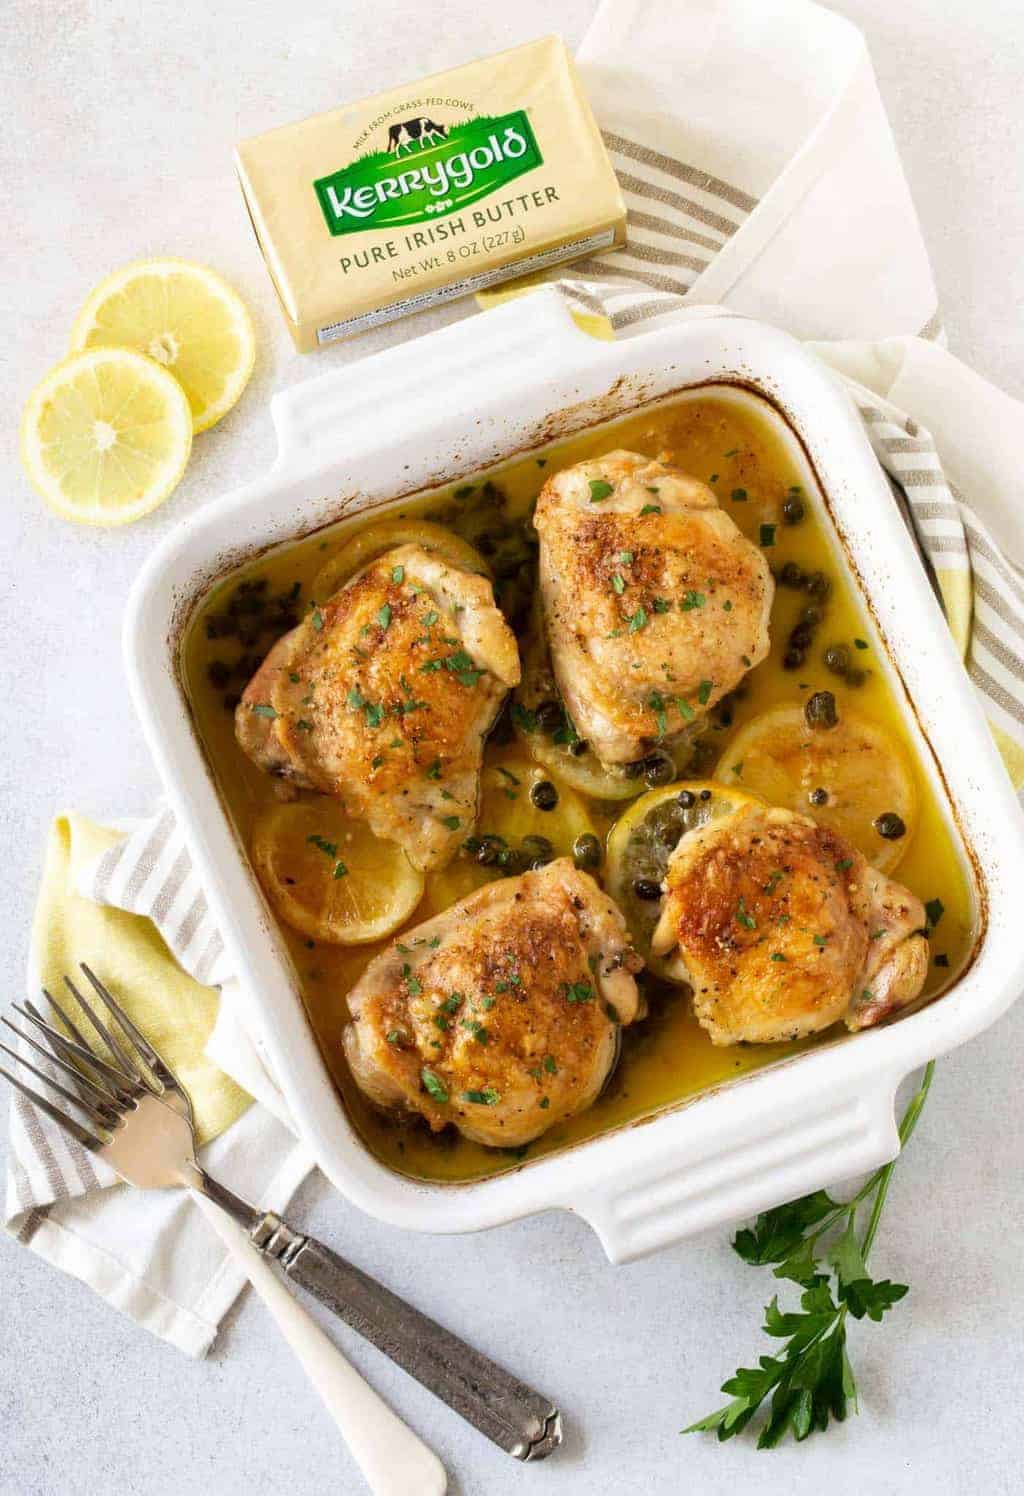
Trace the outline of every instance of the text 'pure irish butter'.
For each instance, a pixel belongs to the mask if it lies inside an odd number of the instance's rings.
[[[235,151],[238,173],[254,228],[297,348],[305,351],[440,303],[613,247],[625,239],[625,209],[615,177],[566,47],[553,36],[243,142]]]

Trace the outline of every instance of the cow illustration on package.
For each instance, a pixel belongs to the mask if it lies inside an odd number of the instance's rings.
[[[403,146],[411,151],[414,145],[432,143],[447,136],[447,128],[424,116],[420,116],[393,124],[389,129],[387,150],[399,155]]]

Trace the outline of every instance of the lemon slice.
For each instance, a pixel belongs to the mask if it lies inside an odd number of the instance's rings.
[[[428,521],[412,519],[386,521],[361,530],[344,543],[325,563],[315,577],[312,588],[312,597],[319,602],[327,601],[345,582],[379,556],[396,547],[410,544],[438,554],[445,560],[464,570],[490,577],[490,570],[477,550],[450,530]]]
[[[636,946],[654,972],[663,974],[663,964],[650,953],[650,941],[661,911],[660,890],[670,855],[683,835],[744,804],[759,803],[756,797],[740,789],[705,780],[678,782],[651,790],[634,803],[614,824],[608,838],[605,888],[624,913]]]
[[[917,819],[917,797],[912,770],[898,741],[881,726],[844,710],[835,727],[810,730],[800,705],[776,707],[748,722],[731,741],[716,770],[716,777],[726,784],[740,785],[771,803],[811,816],[852,842],[878,870],[890,872],[897,866],[912,838]],[[879,817],[899,817],[903,832],[889,840],[878,831]]]
[[[109,275],[91,294],[73,326],[71,349],[117,346],[134,349],[166,367],[180,383],[189,399],[195,433],[211,428],[234,406],[251,376],[255,355],[255,338],[249,313],[235,291],[212,271],[203,266],[175,259],[158,259],[131,264]]]
[[[439,912],[499,875],[523,872],[537,860],[573,855],[577,843],[584,835],[593,838],[599,848],[595,827],[584,801],[571,788],[513,749],[488,762],[482,771],[480,809],[474,834],[452,864],[427,876],[427,903],[432,912]],[[547,783],[558,796],[551,810],[542,809],[531,795],[538,785]],[[478,860],[480,845],[486,845],[486,863]],[[588,869],[596,872],[596,863]]]
[[[111,526],[125,525],[155,509],[173,491],[185,470],[192,443],[192,421],[187,399],[177,381],[154,361],[127,349],[92,349],[69,357],[52,369],[30,394],[23,419],[21,438],[22,460],[31,480],[46,500],[61,516],[84,524]]]
[[[411,866],[400,846],[376,837],[364,823],[347,817],[339,805],[325,797],[273,805],[260,814],[252,831],[251,858],[265,893],[279,916],[290,926],[318,940],[339,945],[361,944],[381,939],[401,926],[420,902],[424,886],[423,875]]]

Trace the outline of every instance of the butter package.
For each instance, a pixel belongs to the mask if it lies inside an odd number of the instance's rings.
[[[438,304],[623,243],[626,212],[618,185],[566,47],[559,37],[549,37],[245,141],[236,148],[237,170],[252,222],[296,346],[302,352]]]

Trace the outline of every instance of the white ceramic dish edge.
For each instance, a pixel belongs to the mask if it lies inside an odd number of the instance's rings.
[[[700,317],[610,344],[580,333],[555,291],[543,291],[285,391],[272,404],[280,451],[269,474],[190,518],[157,549],[136,581],[125,616],[124,648],[131,691],[172,807],[182,826],[232,960],[252,1003],[271,1066],[303,1136],[336,1187],[367,1212],[399,1227],[448,1232],[481,1229],[547,1208],[572,1208],[591,1223],[612,1261],[630,1260],[697,1232],[874,1167],[898,1151],[893,1098],[902,1077],[995,1021],[1024,986],[1024,952],[1015,900],[1024,867],[1024,831],[1017,803],[949,634],[846,391],[798,343],[774,329],[728,316]],[[630,1126],[480,1183],[430,1185],[400,1177],[373,1158],[351,1127],[307,1023],[288,956],[217,794],[190,719],[175,668],[181,625],[189,607],[230,563],[349,513],[457,476],[671,392],[710,380],[738,381],[772,399],[800,436],[935,760],[975,866],[983,905],[983,934],[972,966],[941,999],[894,1024],[807,1053]]]

